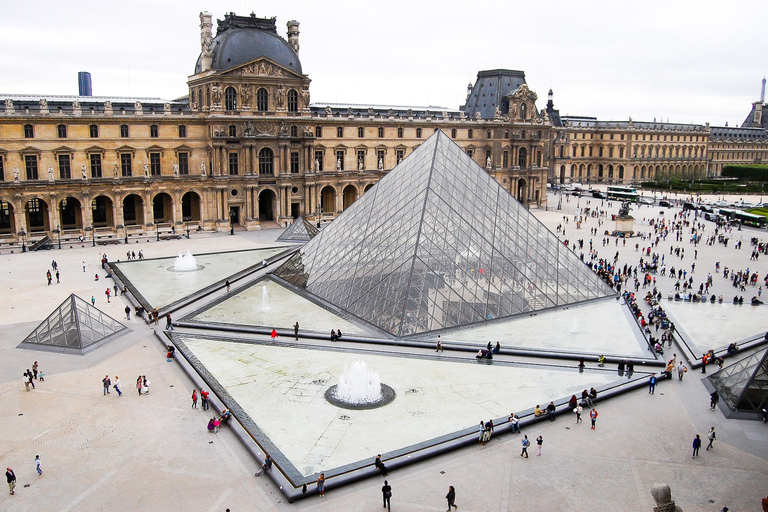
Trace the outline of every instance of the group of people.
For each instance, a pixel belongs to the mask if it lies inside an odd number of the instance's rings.
[[[43,372],[39,370],[39,365],[37,361],[34,362],[31,369],[28,368],[23,374],[23,381],[25,385],[26,391],[30,391],[30,387],[35,390],[35,380],[44,381],[44,376]]]

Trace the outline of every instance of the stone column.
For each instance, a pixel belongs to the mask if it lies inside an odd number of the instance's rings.
[[[61,229],[60,215],[60,211],[58,205],[58,201],[55,193],[50,195],[50,203],[48,208],[49,224],[49,231],[53,232],[53,231],[57,226]]]

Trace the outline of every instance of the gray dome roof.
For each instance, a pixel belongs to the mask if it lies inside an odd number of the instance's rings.
[[[287,41],[277,34],[274,24],[274,19],[268,20],[257,18],[250,22],[249,18],[225,15],[225,21],[218,20],[218,30],[211,47],[213,55],[211,69],[221,71],[233,68],[264,57],[301,75],[302,69],[298,56]],[[195,74],[201,73],[200,57],[199,56],[195,68]],[[235,17],[238,24],[231,23]],[[253,26],[242,26],[246,24]]]

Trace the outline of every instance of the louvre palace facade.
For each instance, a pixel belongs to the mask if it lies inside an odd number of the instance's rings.
[[[42,238],[115,240],[137,235],[193,230],[257,229],[286,224],[299,215],[329,220],[341,213],[437,130],[442,130],[520,202],[531,208],[546,205],[546,182],[630,183],[658,176],[704,177],[713,173],[729,161],[767,161],[768,139],[761,116],[762,101],[756,102],[743,128],[718,129],[705,125],[635,122],[603,122],[591,117],[560,117],[550,90],[545,107],[537,108],[538,95],[527,87],[524,72],[504,69],[479,71],[476,82],[468,87],[466,103],[459,108],[318,103],[310,102],[310,77],[303,73],[299,55],[299,22],[289,20],[285,39],[278,34],[275,19],[226,14],[214,31],[212,15],[200,13],[201,53],[188,82],[188,95],[178,99],[3,94],[0,109],[0,243],[11,244]],[[718,142],[717,166],[711,155],[714,140]]]

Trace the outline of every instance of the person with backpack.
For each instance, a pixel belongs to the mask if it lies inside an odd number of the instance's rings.
[[[707,435],[709,442],[706,448],[706,450],[708,450],[713,447],[713,441],[717,439],[716,438],[715,427],[713,426]]]
[[[524,438],[521,443],[522,443],[522,448],[521,455],[519,456],[523,457],[528,458],[528,454],[527,450],[530,445],[530,441],[528,439],[527,435],[524,435]]]

